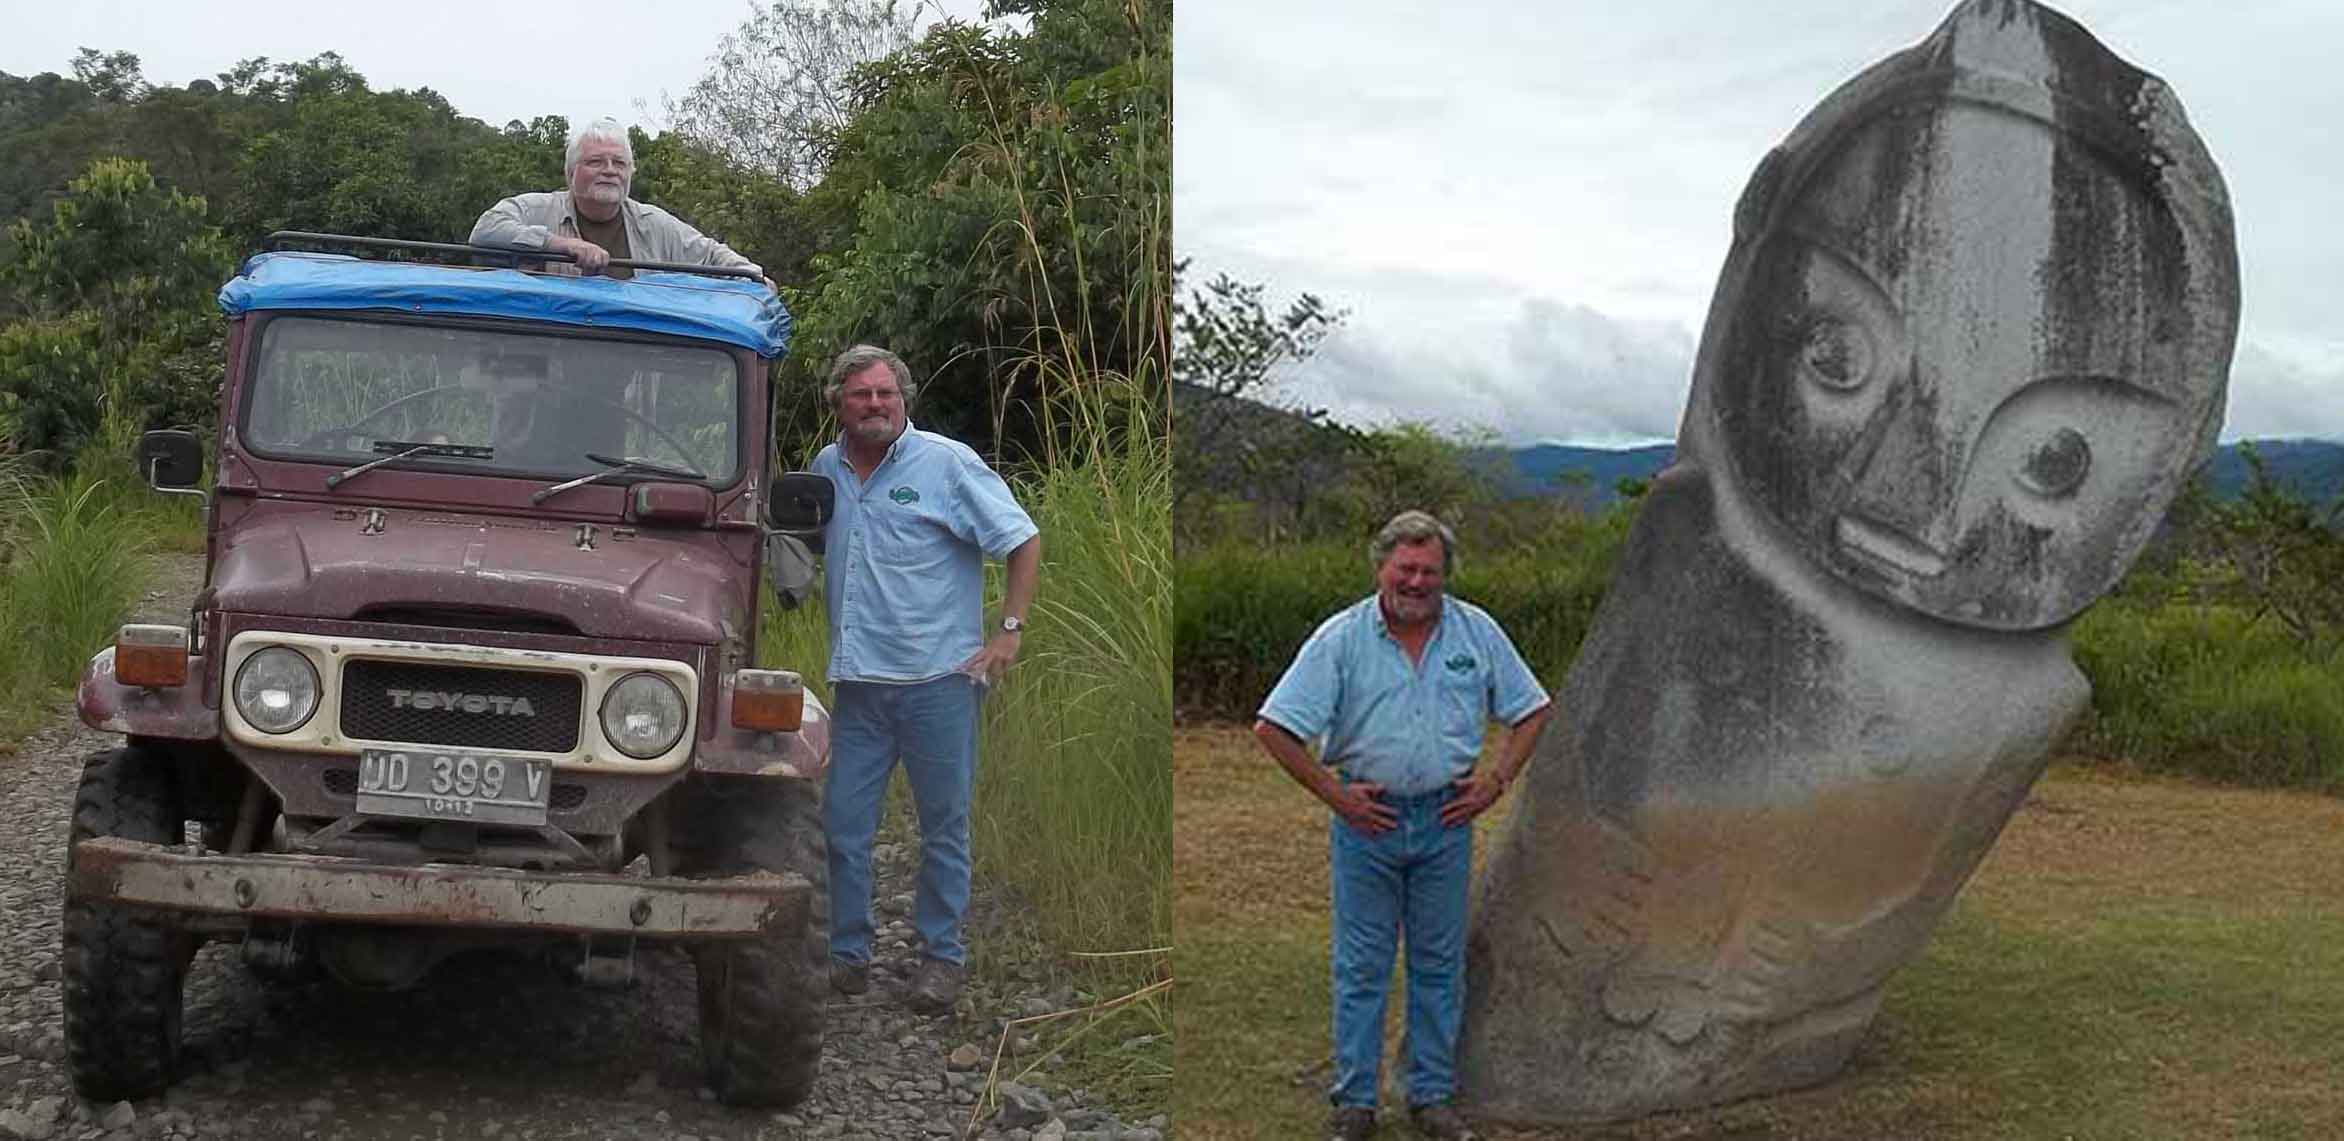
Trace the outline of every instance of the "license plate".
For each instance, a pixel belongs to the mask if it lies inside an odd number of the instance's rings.
[[[368,749],[362,751],[355,809],[364,814],[498,824],[539,825],[546,823],[551,780],[549,763],[496,756]]]

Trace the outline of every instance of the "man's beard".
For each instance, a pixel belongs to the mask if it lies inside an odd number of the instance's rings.
[[[875,416],[853,422],[848,427],[848,433],[865,444],[882,445],[890,443],[901,433],[894,421],[884,416]]]
[[[1440,597],[1436,592],[1413,596],[1394,590],[1388,597],[1388,604],[1393,615],[1405,622],[1413,623],[1425,621],[1437,615]]]

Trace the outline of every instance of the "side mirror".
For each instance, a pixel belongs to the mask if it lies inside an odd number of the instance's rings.
[[[806,472],[787,472],[777,478],[767,501],[768,522],[773,529],[791,534],[804,541],[811,550],[819,553],[822,543],[822,531],[832,515],[835,501],[835,487],[827,476]]]
[[[143,433],[136,450],[138,467],[150,486],[156,489],[178,489],[195,487],[200,479],[203,461],[202,442],[194,432],[183,430],[156,430]]]

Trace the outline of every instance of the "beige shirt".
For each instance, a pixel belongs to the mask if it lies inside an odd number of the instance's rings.
[[[629,199],[622,201],[621,212],[629,249],[634,259],[695,265],[738,266],[764,273],[755,263],[660,208]],[[471,244],[543,250],[552,235],[580,237],[569,191],[524,193],[501,200],[481,215],[469,236]],[[548,263],[548,272],[575,274],[578,267],[567,263]]]

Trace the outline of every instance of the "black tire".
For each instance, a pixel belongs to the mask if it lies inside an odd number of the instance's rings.
[[[815,1081],[821,1051],[829,969],[827,859],[818,783],[795,778],[701,778],[680,791],[670,821],[670,845],[681,875],[729,876],[758,871],[794,872],[811,882],[808,917],[802,930],[770,932],[764,939],[701,944],[694,948],[702,1054],[708,1083],[719,1100],[731,1105],[785,1108],[804,1100]]]
[[[69,1073],[78,1092],[92,1101],[136,1099],[160,1093],[174,1077],[180,1053],[183,983],[195,941],[164,912],[79,899],[68,896],[63,909],[62,952],[63,1027]],[[170,757],[159,750],[135,745],[94,755],[85,763],[67,839],[69,876],[72,844],[91,837],[115,837],[155,843],[178,843],[183,824]]]

